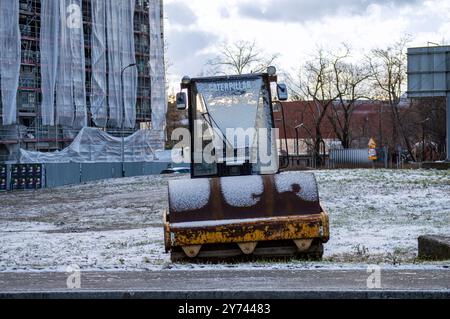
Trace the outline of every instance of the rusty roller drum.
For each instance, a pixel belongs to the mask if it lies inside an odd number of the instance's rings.
[[[215,258],[222,258],[243,256],[262,257],[288,257],[295,256],[320,259],[324,250],[322,244],[328,241],[329,235],[328,216],[320,206],[317,184],[313,174],[300,172],[287,172],[275,175],[263,175],[179,180],[169,181],[169,212],[165,214],[164,221],[165,246],[173,261],[182,259]]]

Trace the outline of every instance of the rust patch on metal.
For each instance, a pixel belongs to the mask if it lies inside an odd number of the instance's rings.
[[[322,217],[322,236],[321,236],[323,244],[328,242],[330,237],[329,218],[328,214],[325,212],[323,212],[321,213]]]
[[[165,251],[167,254],[170,250],[171,245],[170,234],[170,225],[168,220],[167,211],[164,211],[163,216],[164,237]]]
[[[328,234],[328,218],[327,214],[323,213],[318,215],[311,215],[280,217],[267,218],[260,221],[242,221],[225,225],[213,226],[191,227],[187,228],[179,227],[175,224],[170,226],[171,244],[173,246],[198,245],[224,243],[240,243],[279,240],[307,239],[320,238],[325,241],[329,239],[323,235]]]

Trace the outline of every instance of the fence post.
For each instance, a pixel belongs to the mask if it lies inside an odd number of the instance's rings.
[[[388,159],[389,153],[388,155],[388,150],[387,146],[384,146],[384,163],[385,169],[388,169]]]

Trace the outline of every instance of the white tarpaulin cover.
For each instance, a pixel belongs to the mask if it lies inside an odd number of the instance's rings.
[[[63,0],[58,3],[60,3],[60,15],[62,22],[60,26],[60,39],[59,54],[58,73],[56,85],[56,99],[57,103],[56,124],[77,128],[81,128],[87,125],[86,97],[85,84],[85,61],[84,36],[81,12],[76,12],[82,8],[82,0]],[[80,19],[77,21],[69,19]],[[73,8],[74,12],[69,8]]]
[[[58,152],[48,153],[20,150],[20,163],[61,163],[74,162],[78,163],[99,162],[121,162],[122,158],[122,137],[114,137],[97,128],[83,128],[71,144],[70,146]],[[147,130],[140,130],[128,137],[124,138],[124,156],[125,162],[151,162],[155,160],[155,154],[151,144],[152,138],[151,131]]]
[[[134,26],[135,0],[122,0],[120,2],[122,6],[122,20],[120,32],[121,36],[121,52],[122,68],[131,64],[136,64],[134,33]],[[123,85],[125,106],[124,110],[125,114],[124,124],[126,128],[134,128],[136,124],[136,104],[137,94],[138,76],[137,67],[135,66],[126,70],[124,74],[124,80]]]
[[[106,127],[108,115],[107,106],[107,79],[106,74],[107,62],[106,51],[107,47],[106,30],[106,1],[102,0],[91,0],[92,20],[92,34],[91,38],[92,46],[92,51],[91,60],[92,66],[91,89],[90,100],[92,116],[95,124],[100,127]]]
[[[19,0],[10,1],[0,0],[0,73],[3,125],[8,125],[15,124],[17,119],[17,112],[16,99],[20,73],[21,51],[21,38],[19,24]]]
[[[54,125],[54,121],[55,111],[54,107],[55,101],[55,94],[58,60],[59,46],[54,44],[59,42],[59,2],[51,0],[41,0],[41,25],[40,42],[41,64],[41,86],[42,96],[41,113],[43,125]]]
[[[161,27],[161,1],[159,0],[149,1],[150,34],[150,61],[151,83],[151,97],[152,119],[152,128],[157,131],[165,132],[166,122],[167,103],[166,102],[165,76],[164,53],[164,44],[161,36],[162,32]]]
[[[41,28],[42,90],[43,95],[41,112],[44,125],[61,125],[76,128],[81,128],[87,125],[86,95],[85,80],[85,47],[82,14],[82,0],[42,0]],[[128,65],[135,63],[134,20],[135,0],[112,1],[92,0],[91,4],[92,22],[92,70],[91,111],[96,126],[105,127],[107,123],[109,106],[109,118],[108,127],[122,127],[122,99],[121,70]],[[125,107],[124,127],[134,129],[136,120],[137,74],[136,67],[125,70],[123,84]],[[53,97],[56,91],[56,104]],[[106,102],[109,95],[109,105]]]
[[[81,128],[87,125],[86,95],[85,82],[85,59],[83,23],[81,14],[82,6],[82,0],[63,0],[59,1],[47,0],[42,0],[41,29],[41,54],[42,64],[41,68],[42,100],[41,114],[44,125],[53,125],[58,124],[75,128]],[[56,92],[56,123],[55,119],[55,108],[53,96]]]
[[[123,95],[121,83],[121,72],[124,67],[136,63],[134,31],[134,20],[136,0],[91,0],[92,34],[91,39],[85,39],[83,27],[83,0],[40,0],[40,28],[39,56],[41,64],[41,84],[42,100],[40,110],[43,125],[58,126],[77,130],[87,126],[86,73],[85,47],[91,40],[92,89],[90,93],[92,116],[96,125],[102,128],[106,126],[120,128],[123,121],[125,128],[135,128],[138,79],[137,68],[133,67],[126,70],[124,76]],[[20,72],[21,44],[19,21],[19,0],[0,0],[0,66],[1,96],[3,108],[3,124],[12,124],[16,122],[17,113],[16,100]],[[151,140],[156,149],[163,149],[165,140],[165,118],[167,109],[165,83],[164,48],[162,37],[161,0],[149,0],[150,62],[152,122]],[[143,141],[142,147],[146,147],[149,141]],[[126,106],[122,110],[122,100]],[[137,133],[148,136],[149,133]],[[125,115],[122,122],[122,111]]]
[[[134,18],[135,0],[122,0],[120,1],[103,1],[106,8],[106,28],[108,51],[108,72],[109,106],[109,126],[114,127],[121,127],[122,122],[122,99],[121,72],[124,67],[136,63],[135,56],[134,37],[133,33],[134,27]],[[123,82],[123,87],[125,94],[125,112],[124,126],[127,128],[135,128],[136,112],[137,80],[137,69],[134,67],[126,70],[124,74]]]

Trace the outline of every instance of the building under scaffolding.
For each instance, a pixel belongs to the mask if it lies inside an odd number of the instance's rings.
[[[1,88],[0,111],[0,161],[19,161],[21,151],[51,152],[68,148],[83,128],[88,127],[95,128],[114,137],[128,136],[138,131],[146,130],[139,140],[146,140],[142,147],[148,147],[151,138],[153,148],[161,148],[164,142],[165,118],[166,113],[162,0],[9,0],[0,2],[0,80]],[[125,66],[136,65],[123,71]],[[89,131],[83,130],[84,138]]]

